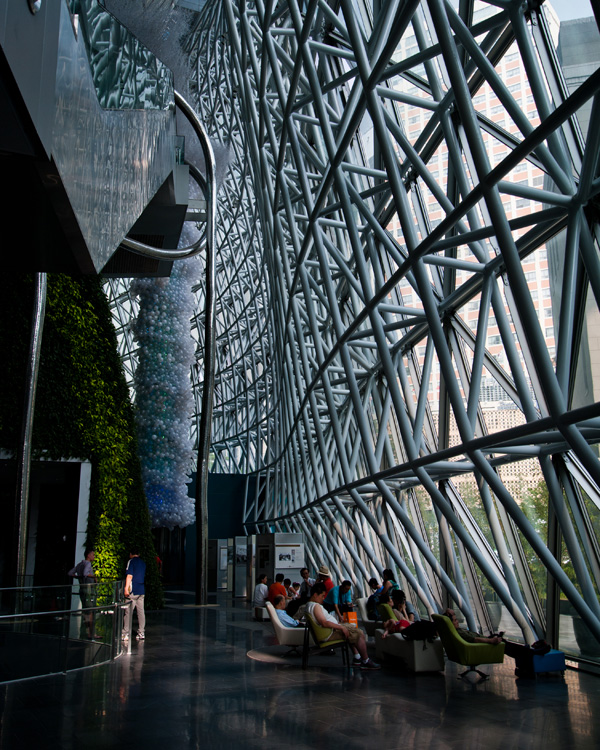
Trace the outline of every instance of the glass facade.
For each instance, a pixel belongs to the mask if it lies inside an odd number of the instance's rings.
[[[361,592],[370,577],[391,566],[409,597],[426,614],[456,605],[473,629],[500,630],[531,642],[543,636],[572,655],[600,659],[600,467],[597,447],[600,440],[598,157],[600,151],[599,54],[579,64],[550,5],[497,2],[277,0],[272,3],[224,1],[206,4],[184,42],[193,62],[195,105],[213,138],[227,145],[228,157],[218,194],[217,247],[217,368],[210,470],[255,475],[255,493],[245,499],[246,532],[304,532],[311,568],[325,562],[336,578],[350,578]],[[113,282],[110,291],[127,372],[135,370],[135,350],[127,322],[135,306],[124,283]],[[203,378],[203,281],[199,278],[192,334],[198,344],[193,389],[198,412]],[[600,43],[595,19],[589,18],[585,33]],[[569,76],[560,65],[567,54]]]

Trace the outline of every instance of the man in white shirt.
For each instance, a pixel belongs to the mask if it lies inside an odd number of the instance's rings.
[[[304,602],[308,601],[311,594],[311,590],[316,580],[309,576],[309,572],[308,568],[301,568],[300,573],[302,580],[300,587],[300,596]]]
[[[327,594],[325,583],[317,582],[313,587],[311,596],[306,606],[306,611],[321,627],[331,629],[331,633],[327,640],[343,637],[347,639],[354,653],[354,665],[366,670],[376,670],[382,667],[368,657],[367,648],[364,633],[355,626],[347,623],[339,623],[334,615],[330,613],[322,606]]]
[[[253,604],[255,612],[255,620],[263,622],[262,611],[265,606],[269,590],[266,584],[267,580],[267,574],[263,574],[258,577],[258,582],[255,588],[253,600]]]

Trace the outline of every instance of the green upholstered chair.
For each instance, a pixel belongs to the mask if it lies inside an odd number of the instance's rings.
[[[386,603],[378,605],[378,611],[381,619],[384,623],[388,620],[396,620],[398,619],[394,613],[391,605]]]
[[[476,665],[483,664],[502,663],[504,658],[504,643],[496,645],[481,643],[468,643],[457,632],[449,617],[442,615],[432,614],[433,618],[444,649],[449,660],[468,667],[466,671],[460,674],[459,679],[473,671],[480,675],[481,680],[487,679],[489,675],[477,669]]]
[[[332,635],[332,629],[320,626],[314,618],[306,611],[304,615],[307,625],[304,643],[302,666],[303,670],[307,667],[310,648],[310,644],[309,637],[311,636],[316,645],[315,654],[320,650],[325,650],[341,648],[344,667],[350,668],[350,661],[347,638],[334,638],[327,640]]]
[[[373,637],[375,633],[376,628],[381,626],[380,622],[369,619],[366,606],[369,597],[362,597],[355,600],[359,616],[361,621],[359,625],[367,635]]]

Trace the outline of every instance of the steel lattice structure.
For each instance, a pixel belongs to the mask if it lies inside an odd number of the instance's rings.
[[[213,137],[230,145],[229,169],[218,196],[218,368],[213,430],[214,470],[256,475],[256,492],[247,498],[244,520],[248,531],[303,531],[312,565],[326,562],[336,577],[351,578],[359,589],[385,567],[394,567],[411,596],[431,613],[454,600],[472,627],[492,628],[490,599],[499,599],[527,640],[543,636],[558,642],[559,590],[588,629],[600,640],[600,523],[600,382],[594,360],[600,291],[598,211],[600,133],[599,70],[570,91],[557,58],[554,16],[537,3],[424,0],[221,1],[206,5],[186,44],[194,62],[196,106]],[[199,348],[196,383],[202,383],[202,326],[192,321]],[[127,360],[134,346],[122,336]],[[200,280],[198,318],[203,317]]]

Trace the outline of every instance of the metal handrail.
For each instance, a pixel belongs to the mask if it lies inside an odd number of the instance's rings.
[[[178,249],[166,249],[156,248],[128,237],[122,239],[122,244],[130,250],[146,257],[167,260],[179,260],[195,256],[200,253],[203,248],[203,241],[205,241],[207,255],[212,255],[214,251],[214,229],[216,213],[216,170],[214,154],[210,141],[202,123],[194,110],[179,92],[175,91],[175,102],[189,121],[199,139],[203,152],[206,168],[206,180],[194,165],[188,164],[191,174],[204,191],[207,202],[207,228],[206,235],[187,247]]]
[[[0,615],[0,621],[15,620],[13,619],[49,616],[54,616],[66,614],[83,613],[98,611],[108,613],[112,613],[111,608],[120,606],[128,602],[111,602],[104,605],[96,605],[92,607],[83,607],[75,609],[71,608],[62,610],[55,610],[35,612],[19,613]]]
[[[54,589],[66,589],[70,590],[73,586],[92,586],[100,584],[113,583],[119,582],[123,579],[105,578],[107,579],[97,579],[94,583],[80,584],[79,582],[49,585],[31,586],[3,587],[0,588],[0,593],[11,591],[28,591]]]
[[[127,607],[131,607],[131,602],[122,600],[122,591],[116,586],[109,601],[91,606],[81,606],[68,608],[6,614],[0,614],[0,626],[4,626],[3,632],[12,627],[15,633],[22,633],[21,628],[30,624],[27,635],[51,637],[57,644],[60,668],[43,671],[39,674],[29,674],[25,676],[18,676],[8,680],[0,680],[0,684],[52,674],[90,667],[113,660],[122,653],[132,654],[130,641],[120,649],[121,640],[120,636],[123,625],[123,610]],[[91,642],[99,648],[106,648],[106,652],[94,652],[105,654],[99,661],[81,666],[68,666],[67,656],[70,648],[69,644],[82,641],[87,642],[89,638],[81,638],[71,633],[73,618],[95,617],[93,615],[105,615],[111,617],[112,625],[106,630],[104,638],[98,639],[94,637]],[[61,621],[60,633],[45,633],[43,629],[48,618]],[[62,586],[40,586],[31,588],[55,591]],[[83,584],[82,587],[93,588],[98,584]],[[16,591],[24,592],[24,588],[20,587]],[[36,632],[41,624],[42,631]],[[73,595],[77,597],[77,592],[73,590]],[[16,589],[3,589],[11,591]]]

